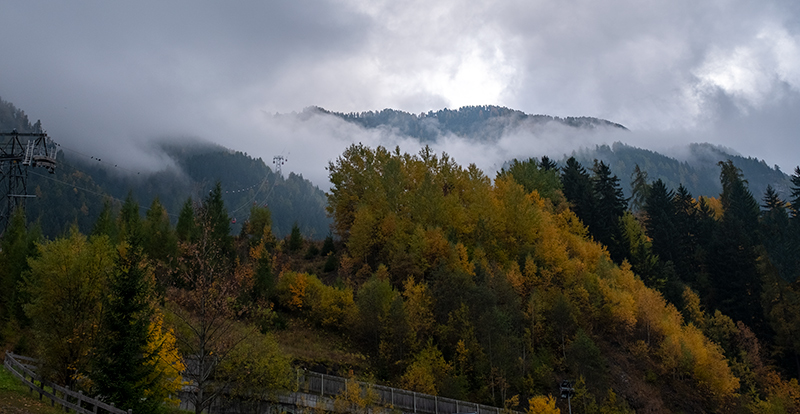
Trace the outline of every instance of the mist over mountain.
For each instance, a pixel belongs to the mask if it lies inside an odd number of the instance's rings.
[[[593,165],[594,160],[602,161],[610,167],[613,173],[620,178],[626,196],[630,196],[631,189],[630,185],[636,164],[648,174],[648,181],[662,180],[668,188],[677,189],[681,183],[695,196],[718,197],[721,192],[719,162],[729,160],[742,171],[751,191],[759,200],[770,184],[783,199],[788,199],[791,192],[790,188],[791,184],[790,177],[781,171],[777,166],[771,167],[763,160],[735,154],[732,150],[706,143],[695,143],[681,149],[680,158],[668,156],[652,151],[616,142],[611,145],[598,145],[593,148],[581,148],[571,154],[583,165],[588,168]],[[559,164],[563,165],[566,158]]]
[[[387,128],[397,134],[415,138],[423,142],[434,142],[450,133],[466,139],[498,141],[505,134],[517,128],[533,129],[551,123],[582,129],[611,128],[627,129],[622,125],[601,119],[589,117],[570,117],[562,118],[545,115],[530,115],[521,111],[493,105],[466,106],[453,110],[446,108],[417,115],[392,109],[385,109],[381,111],[374,111],[343,113],[333,112],[317,107],[306,109],[333,115],[366,128]]]
[[[129,193],[140,206],[140,212],[143,216],[156,197],[167,211],[173,223],[177,221],[179,210],[190,197],[194,203],[199,203],[219,181],[222,188],[222,196],[228,210],[233,232],[239,232],[249,216],[250,206],[268,206],[272,214],[273,232],[280,237],[288,234],[296,222],[305,236],[318,239],[324,238],[329,232],[329,221],[324,210],[326,202],[325,193],[301,175],[290,172],[284,176],[276,173],[262,160],[217,144],[197,139],[182,138],[154,142],[148,152],[164,167],[154,172],[138,172],[109,163],[80,151],[61,147],[56,155],[57,167],[53,175],[39,169],[30,169],[27,182],[27,193],[37,196],[26,201],[26,211],[29,221],[41,223],[44,235],[51,237],[65,234],[73,224],[84,232],[90,232],[105,202],[110,202],[116,210]],[[0,131],[30,132],[35,129],[25,113],[11,103],[0,100]]]
[[[620,178],[626,195],[630,195],[630,181],[636,165],[647,172],[651,182],[660,179],[669,187],[676,188],[682,183],[695,196],[717,197],[722,189],[719,182],[720,169],[717,163],[730,159],[742,171],[753,193],[761,197],[769,184],[784,198],[789,196],[790,178],[776,166],[770,167],[765,161],[741,155],[732,149],[707,143],[695,143],[672,149],[671,156],[618,141],[602,143],[607,138],[620,139],[626,136],[620,132],[630,132],[625,126],[611,121],[590,117],[557,117],[545,115],[530,115],[518,110],[489,105],[463,107],[456,110],[445,109],[416,114],[390,109],[352,113],[336,113],[317,107],[308,108],[300,115],[322,114],[331,115],[370,130],[379,130],[387,134],[412,138],[421,145],[441,146],[446,140],[453,148],[453,141],[472,146],[478,154],[491,152],[482,149],[510,141],[520,144],[516,151],[509,151],[510,158],[504,160],[503,166],[513,159],[547,156],[563,165],[569,156],[573,156],[583,165],[590,169],[595,160],[602,161],[610,166],[613,173]],[[581,143],[576,147],[555,149],[561,140]],[[587,135],[599,143],[587,146]],[[523,147],[523,142],[534,143],[530,148]],[[628,135],[628,140],[635,141],[636,137]]]

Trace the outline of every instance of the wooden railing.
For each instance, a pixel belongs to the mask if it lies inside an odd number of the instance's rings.
[[[51,405],[60,404],[65,411],[72,410],[80,414],[95,414],[99,413],[120,414],[131,414],[132,410],[125,411],[114,406],[84,395],[80,392],[76,392],[44,380],[34,371],[35,367],[32,363],[36,361],[35,359],[6,352],[4,366],[14,375],[25,383],[29,388],[31,392],[38,392],[40,400],[45,396],[51,400]]]

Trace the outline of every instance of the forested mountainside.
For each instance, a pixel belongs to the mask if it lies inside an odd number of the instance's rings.
[[[0,240],[0,341],[6,348],[38,357],[47,378],[85,392],[108,396],[120,406],[144,412],[162,412],[184,377],[200,390],[193,395],[198,414],[223,390],[244,399],[267,398],[272,391],[291,389],[295,379],[291,365],[398,386],[410,390],[532,412],[567,412],[566,401],[555,396],[562,379],[575,380],[574,410],[587,413],[672,412],[800,413],[800,251],[800,169],[790,178],[789,197],[782,197],[769,185],[763,195],[753,193],[744,172],[730,160],[716,163],[720,192],[713,198],[696,196],[683,185],[672,187],[640,167],[633,176],[630,198],[623,193],[624,182],[600,159],[585,166],[573,156],[559,166],[548,157],[514,160],[493,177],[424,146],[417,154],[353,145],[328,165],[331,183],[326,205],[334,233],[323,241],[303,237],[300,221],[287,238],[274,237],[271,206],[247,203],[248,217],[239,231],[232,231],[233,210],[222,185],[199,188],[196,203],[182,203],[175,221],[160,202],[141,209],[133,192],[118,208],[104,204],[102,183],[116,182],[75,169],[38,187],[37,193],[52,192],[51,210],[66,202],[79,227],[47,237],[18,210]],[[253,163],[214,180],[248,180],[249,171],[264,164],[238,152],[182,146],[168,149],[187,180],[200,183],[208,167]],[[100,194],[97,219],[89,220],[90,198]],[[200,366],[184,372],[185,360]]]
[[[765,161],[733,154],[731,150],[705,143],[690,144],[682,160],[666,156],[653,151],[638,148],[618,142],[611,145],[599,145],[592,149],[584,148],[576,150],[572,154],[581,164],[590,167],[596,159],[605,162],[616,175],[626,184],[634,177],[636,165],[654,181],[660,178],[669,188],[676,188],[682,184],[695,196],[717,197],[722,191],[719,179],[719,162],[729,160],[741,170],[749,185],[750,190],[757,195],[763,195],[768,186],[772,186],[775,191],[784,198],[789,197],[791,184],[790,178],[776,166],[771,168]],[[631,187],[623,184],[623,191],[630,197]],[[560,165],[564,165],[567,157],[561,160]]]
[[[330,220],[326,217],[324,192],[300,175],[291,173],[286,177],[277,176],[262,160],[213,144],[183,139],[178,143],[162,143],[155,150],[162,152],[173,161],[174,165],[153,173],[140,173],[120,169],[74,150],[59,151],[57,155],[58,166],[52,176],[43,170],[31,169],[28,181],[28,192],[38,196],[26,202],[28,219],[41,222],[43,233],[49,237],[63,234],[75,223],[83,232],[88,232],[102,210],[105,202],[110,201],[112,208],[118,210],[129,192],[145,211],[157,197],[175,224],[183,204],[191,197],[195,204],[220,181],[224,200],[234,222],[231,230],[239,232],[242,223],[248,219],[249,209],[253,204],[266,205],[272,210],[273,230],[277,235],[288,235],[296,221],[306,237],[322,239],[329,233]],[[25,113],[10,103],[0,100],[0,130],[26,132],[34,130]]]
[[[602,119],[587,117],[570,117],[562,118],[545,115],[530,115],[520,111],[503,107],[487,105],[488,106],[465,106],[456,110],[446,109],[424,113],[418,115],[391,109],[385,109],[381,111],[369,111],[357,113],[340,113],[328,111],[322,108],[314,107],[306,109],[306,111],[317,111],[336,116],[367,128],[386,128],[394,130],[399,134],[419,139],[422,143],[434,141],[443,136],[451,134],[466,138],[480,140],[497,140],[505,133],[522,126],[531,127],[552,122],[576,128],[590,128],[606,127],[625,130],[624,126]]]

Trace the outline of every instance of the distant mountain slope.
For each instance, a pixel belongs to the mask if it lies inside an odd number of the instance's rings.
[[[682,183],[695,196],[718,197],[721,191],[719,161],[730,160],[742,170],[744,178],[748,181],[749,189],[760,201],[768,185],[772,185],[785,200],[789,196],[791,183],[788,176],[775,167],[768,166],[765,161],[733,154],[731,150],[705,143],[689,145],[687,154],[683,160],[669,157],[656,152],[631,146],[618,142],[610,146],[601,144],[593,149],[584,148],[576,151],[572,154],[584,167],[591,168],[594,159],[605,162],[619,178],[626,195],[630,195],[630,181],[636,165],[648,173],[648,181],[660,179],[670,188],[675,189]]]
[[[601,127],[627,129],[622,125],[601,119],[588,117],[572,117],[562,118],[545,115],[530,115],[520,111],[498,106],[465,106],[456,110],[444,109],[417,115],[388,108],[378,112],[372,111],[356,113],[340,113],[328,111],[319,107],[308,108],[307,111],[317,111],[332,115],[367,128],[386,128],[395,130],[398,134],[416,138],[423,142],[433,142],[443,135],[452,134],[462,137],[485,140],[497,140],[507,131],[527,124],[529,126],[546,124],[552,122],[572,127],[590,129]]]
[[[685,159],[677,159],[652,151],[631,146],[618,142],[611,146],[599,145],[594,148],[576,149],[573,154],[587,169],[592,167],[594,159],[603,160],[620,179],[626,194],[630,193],[630,180],[636,164],[647,173],[651,182],[661,178],[673,190],[683,183],[696,196],[718,196],[721,191],[718,162],[730,159],[741,169],[754,195],[760,200],[767,186],[771,184],[782,197],[787,198],[790,192],[790,178],[778,169],[768,166],[764,161],[735,154],[731,150],[705,143],[689,145]],[[587,117],[570,117],[562,118],[543,115],[530,115],[520,111],[498,106],[466,106],[456,110],[444,109],[417,115],[392,109],[354,113],[338,113],[315,107],[305,109],[307,113],[319,112],[335,116],[369,129],[388,129],[397,134],[414,138],[424,144],[437,141],[442,136],[452,134],[467,140],[482,141],[497,141],[506,133],[523,129],[534,130],[550,122],[582,130],[604,128],[627,130],[623,125],[602,119]],[[552,154],[551,159],[558,159],[560,154]]]
[[[39,221],[46,236],[53,237],[66,233],[71,225],[76,225],[85,233],[89,233],[107,198],[113,198],[117,207],[130,191],[140,205],[142,216],[157,196],[175,222],[182,205],[191,196],[195,202],[201,200],[218,181],[222,184],[223,197],[230,216],[237,222],[231,225],[234,232],[238,232],[249,215],[250,207],[255,203],[268,206],[272,212],[273,230],[278,237],[288,235],[296,221],[305,237],[322,239],[329,233],[329,221],[325,213],[326,198],[324,192],[300,175],[291,173],[286,178],[278,176],[260,158],[256,159],[243,153],[230,150],[215,144],[185,140],[163,143],[154,149],[173,161],[174,165],[154,173],[138,174],[123,171],[61,151],[57,155],[58,166],[52,175],[41,169],[30,169],[27,186],[28,194],[36,194],[26,202],[26,211],[29,221]],[[34,129],[24,112],[0,98],[0,131],[18,130],[23,133]],[[5,206],[4,199],[0,206]]]

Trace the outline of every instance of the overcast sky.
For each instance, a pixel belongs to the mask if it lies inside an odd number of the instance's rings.
[[[419,150],[405,139],[367,132],[332,120],[276,121],[274,113],[290,113],[314,105],[341,112],[396,109],[417,113],[466,105],[501,105],[533,114],[601,117],[627,126],[633,132],[621,137],[592,136],[579,138],[563,136],[510,137],[493,148],[473,148],[450,138],[439,145],[463,164],[474,162],[489,170],[505,158],[570,152],[574,145],[621,139],[632,145],[659,150],[679,143],[706,141],[723,145],[791,171],[800,159],[800,3],[795,0],[752,1],[748,0],[572,0],[426,1],[326,0],[206,2],[200,1],[25,1],[0,1],[0,97],[24,110],[32,120],[41,119],[50,136],[65,146],[135,168],[155,168],[143,154],[144,143],[159,137],[201,137],[270,161],[275,154],[290,157],[284,171],[297,171],[326,189],[325,165],[352,142],[399,144],[409,153]]]

